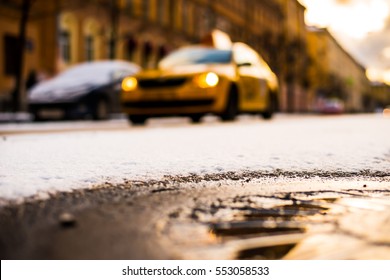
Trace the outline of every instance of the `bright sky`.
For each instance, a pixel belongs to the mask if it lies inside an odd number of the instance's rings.
[[[327,27],[347,50],[351,52],[355,57],[367,67],[367,73],[370,79],[375,80],[384,80],[390,84],[390,0],[299,0],[303,5],[307,7],[306,18],[307,24],[323,27]]]

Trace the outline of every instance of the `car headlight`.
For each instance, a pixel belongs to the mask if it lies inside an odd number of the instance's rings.
[[[138,84],[137,79],[134,77],[128,77],[124,79],[123,78],[122,85],[122,90],[126,92],[133,91],[137,88]]]
[[[219,82],[219,77],[216,73],[212,72],[208,72],[208,73],[201,74],[195,77],[194,80],[195,83],[198,87],[203,88],[211,88],[217,86]]]

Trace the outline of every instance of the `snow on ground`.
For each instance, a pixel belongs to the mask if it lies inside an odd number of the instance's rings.
[[[121,182],[125,179],[136,180],[158,179],[165,175],[205,174],[232,171],[272,171],[278,169],[282,171],[313,172],[317,170],[333,172],[356,172],[364,170],[377,171],[390,173],[390,120],[377,115],[359,115],[335,117],[294,117],[280,116],[269,122],[258,120],[242,120],[231,123],[209,122],[199,125],[153,125],[153,121],[144,128],[129,127],[125,129],[115,130],[92,130],[69,132],[14,134],[5,135],[0,137],[0,200],[17,200],[32,196],[87,187],[106,182]]]

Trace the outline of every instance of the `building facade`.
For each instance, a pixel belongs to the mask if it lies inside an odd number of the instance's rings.
[[[243,0],[90,0],[86,1],[68,0],[47,1],[43,0],[34,0],[27,27],[27,42],[25,52],[24,79],[33,70],[51,76],[77,63],[90,60],[110,59],[115,58],[128,60],[147,68],[155,67],[160,59],[172,50],[184,45],[196,43],[213,29],[219,29],[229,34],[233,41],[242,41],[250,45],[260,53],[278,76],[280,81],[279,110],[287,112],[307,112],[310,108],[309,103],[307,71],[308,67],[307,38],[304,17],[305,8],[296,0],[269,0],[265,1]],[[3,0],[0,4],[0,61],[7,61],[0,65],[0,102],[7,99],[15,86],[15,76],[12,70],[12,40],[17,40],[20,18],[20,4],[23,0]]]
[[[280,70],[278,71],[280,79],[280,85],[281,89],[280,96],[280,110],[287,112],[308,112],[309,106],[307,91],[308,86],[307,79],[308,59],[306,25],[304,20],[304,16],[306,8],[295,0],[276,0],[281,8],[284,16],[283,27],[279,42],[278,50]]]
[[[382,110],[382,109],[390,106],[390,85],[384,83],[374,82],[376,83],[371,83],[371,95],[367,98],[365,100],[366,104],[365,104],[367,108],[371,111],[378,111]]]
[[[327,29],[310,27],[308,29],[308,47],[312,63],[309,69],[311,85],[311,102],[312,110],[316,110],[322,99],[336,98],[343,101],[347,111],[352,112],[356,112],[365,110],[364,101],[365,96],[370,95],[370,84],[366,74],[365,68],[358,63],[349,53],[344,50]]]
[[[160,58],[179,46],[196,43],[213,29],[217,28],[229,34],[233,41],[245,41],[260,52],[276,72],[281,71],[276,48],[280,48],[280,39],[285,27],[285,15],[281,6],[276,0],[266,1],[238,0],[93,0],[86,1],[66,0],[47,1],[34,0],[29,15],[23,75],[25,81],[30,71],[36,71],[47,76],[51,76],[77,63],[90,60],[117,58],[132,61],[146,68],[155,67]],[[21,0],[5,0],[0,3],[0,61],[4,61],[0,66],[0,103],[5,104],[15,86],[15,69],[12,68],[15,63],[15,43],[18,39],[21,17]]]

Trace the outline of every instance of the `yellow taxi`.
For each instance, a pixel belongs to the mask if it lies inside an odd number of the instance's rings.
[[[258,53],[244,43],[233,43],[229,46],[222,48],[206,45],[196,45],[180,48],[161,60],[156,70],[144,70],[134,76],[125,78],[122,83],[121,101],[123,110],[133,124],[143,124],[149,117],[174,116],[189,116],[193,122],[199,122],[205,114],[215,114],[225,121],[231,121],[240,113],[253,113],[260,114],[266,119],[270,119],[274,112],[277,99],[278,87],[277,77]]]

